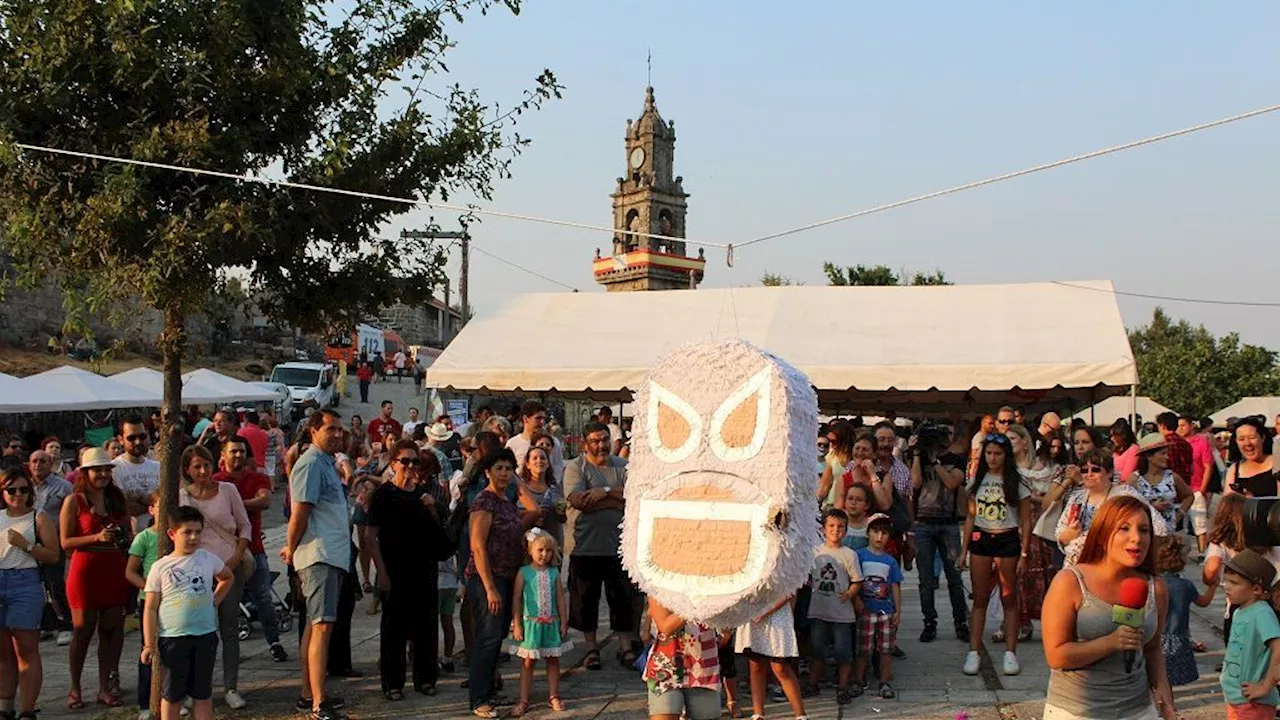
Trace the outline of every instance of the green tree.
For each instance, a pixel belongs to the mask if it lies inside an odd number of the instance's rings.
[[[1194,326],[1186,320],[1172,320],[1162,308],[1156,308],[1150,323],[1129,331],[1129,341],[1137,362],[1142,393],[1179,412],[1204,417],[1246,396],[1271,395],[1280,393],[1280,367],[1277,353],[1259,346],[1242,344],[1236,332],[1217,338],[1202,325]]]
[[[865,266],[861,265],[840,267],[827,261],[822,268],[828,279],[828,284],[834,286],[902,286],[951,285],[941,270],[930,273],[917,272],[909,274],[904,270],[898,273],[884,265]]]
[[[762,286],[770,287],[791,286],[800,284],[791,278],[778,274],[767,272],[762,275],[760,282]]]
[[[74,312],[100,314],[138,301],[163,313],[164,329],[158,340],[164,363],[163,427],[159,449],[165,508],[176,502],[185,321],[223,293],[233,269],[263,312],[286,326],[315,331],[354,320],[390,302],[423,302],[442,281],[443,252],[429,241],[381,238],[377,230],[393,215],[411,209],[403,203],[279,187],[24,149],[24,144],[285,180],[394,197],[446,198],[460,190],[488,199],[494,180],[509,175],[511,162],[528,141],[514,131],[516,119],[562,90],[550,71],[542,71],[511,107],[500,112],[475,91],[447,81],[444,56],[455,44],[449,30],[466,19],[501,7],[518,14],[520,0],[367,0],[339,5],[313,0],[246,2],[239,0],[3,0],[0,7],[0,250],[11,259],[11,281],[30,287],[50,279],[62,287]]]

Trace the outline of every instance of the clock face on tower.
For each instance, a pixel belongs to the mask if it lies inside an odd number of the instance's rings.
[[[640,147],[636,147],[632,151],[629,158],[631,169],[638,169],[643,165],[645,158],[645,153],[644,149]]]

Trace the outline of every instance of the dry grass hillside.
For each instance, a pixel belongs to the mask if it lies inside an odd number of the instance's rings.
[[[0,349],[0,372],[20,378],[65,365],[70,365],[104,375],[110,375],[138,367],[151,367],[157,370],[161,369],[159,362],[147,357],[126,352],[115,353],[109,358],[99,363],[90,363],[73,360],[65,356],[9,347]],[[262,378],[245,372],[245,366],[253,363],[252,359],[243,358],[224,362],[194,361],[183,365],[183,373],[202,367],[207,367],[223,374],[245,380],[258,380]],[[268,369],[272,363],[265,361],[257,361]]]

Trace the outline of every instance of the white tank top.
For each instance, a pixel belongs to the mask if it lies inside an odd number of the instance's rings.
[[[34,511],[18,517],[12,517],[6,512],[0,510],[0,570],[37,568],[38,564],[35,558],[17,547],[11,546],[8,540],[8,531],[12,529],[17,530],[26,540],[28,548],[34,546],[36,541],[36,526],[35,521],[36,515]]]

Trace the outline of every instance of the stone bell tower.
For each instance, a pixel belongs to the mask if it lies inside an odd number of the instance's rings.
[[[687,195],[682,187],[683,178],[674,175],[675,128],[673,122],[663,121],[656,107],[653,88],[649,87],[646,92],[643,112],[635,123],[628,120],[624,142],[626,155],[626,176],[617,178],[615,190],[612,194],[615,232],[610,255],[605,258],[598,249],[593,268],[596,280],[610,291],[693,289],[702,280],[705,263],[701,251],[697,258],[686,256],[686,244],[681,240],[662,238],[686,238]]]

